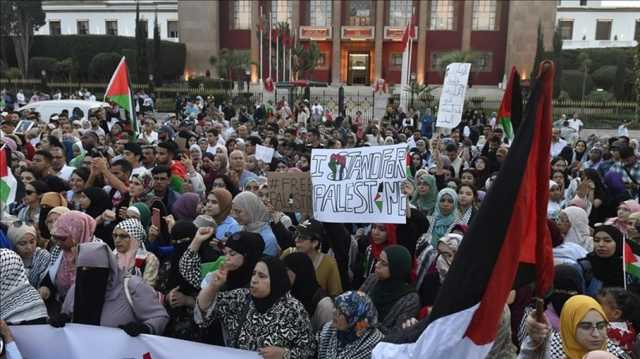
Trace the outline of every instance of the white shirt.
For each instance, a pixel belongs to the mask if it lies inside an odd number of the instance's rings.
[[[323,109],[322,105],[318,104],[314,104],[311,109],[313,114],[317,116],[318,116],[322,115],[323,111]]]
[[[573,118],[568,120],[569,127],[573,128],[576,132],[580,132],[581,129],[584,125],[582,121],[580,119],[576,118]]]
[[[567,146],[567,142],[564,139],[560,138],[558,142],[553,142],[553,140],[552,139],[551,148],[551,157],[555,157],[559,155],[561,152],[563,148]]]
[[[153,131],[149,134],[148,134],[143,131],[142,136],[143,140],[151,144],[153,143],[157,143],[158,141],[158,133],[155,131]]]
[[[56,175],[62,179],[68,182],[75,169],[74,167],[69,166],[65,164],[63,167]]]
[[[629,133],[627,127],[623,124],[619,126],[617,130],[617,135],[620,136],[624,136],[629,137]]]

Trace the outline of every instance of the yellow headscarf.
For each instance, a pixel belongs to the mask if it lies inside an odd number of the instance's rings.
[[[585,315],[591,310],[595,310],[606,320],[608,320],[600,304],[594,299],[585,295],[575,295],[565,302],[560,315],[560,332],[562,340],[563,349],[568,359],[581,359],[588,351],[577,342],[575,336],[578,324],[582,321]],[[601,349],[606,351],[607,341],[605,340]]]

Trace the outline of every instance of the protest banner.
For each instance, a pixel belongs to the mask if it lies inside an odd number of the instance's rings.
[[[447,128],[449,129],[454,128],[460,123],[465,101],[465,96],[468,80],[471,64],[469,63],[452,63],[447,66],[445,77],[439,102],[437,118],[436,123],[436,127]]]
[[[311,179],[308,172],[287,172],[283,173],[279,172],[268,172],[267,175],[269,190],[270,202],[276,210],[284,212],[299,212],[305,214],[312,214],[311,191]]]
[[[272,160],[274,155],[275,149],[271,148],[257,144],[256,147],[255,152],[255,156],[257,160],[261,160],[265,163],[271,163]]]
[[[313,149],[311,156],[311,168],[313,215],[315,219],[325,222],[342,223],[406,223],[406,197],[403,192],[403,183],[406,179],[406,144],[345,149]]]
[[[257,359],[261,357],[256,353],[248,351],[210,345],[164,337],[144,334],[137,337],[130,337],[122,329],[96,326],[73,324],[68,324],[63,328],[55,328],[49,325],[36,325],[14,326],[10,327],[18,348],[24,359],[57,359],[61,358],[70,359],[111,359],[116,358],[139,359],[207,358],[246,359]]]

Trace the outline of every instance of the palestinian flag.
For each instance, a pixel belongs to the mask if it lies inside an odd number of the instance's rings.
[[[133,102],[130,83],[129,80],[129,73],[125,57],[122,58],[115,71],[109,83],[103,100],[109,100],[117,104],[122,108],[127,111],[134,138],[137,139],[139,132],[139,125],[135,115],[135,108]]]
[[[0,150],[0,209],[4,208],[8,204],[13,203],[15,200],[17,188],[17,182],[11,171],[8,164],[7,157],[8,155],[6,147],[3,146]]]
[[[548,62],[547,69],[541,73],[528,102],[526,116],[512,145],[501,171],[478,212],[477,216],[463,240],[439,293],[432,311],[421,327],[427,327],[413,337],[407,337],[405,341],[416,341],[409,344],[380,343],[373,351],[373,358],[484,358],[492,347],[507,298],[521,267],[535,267],[536,295],[542,297],[551,288],[553,281],[553,261],[550,236],[547,226],[546,210],[548,201],[548,187],[552,114],[551,101],[554,70],[552,63]],[[512,116],[521,117],[520,113],[513,112]]]
[[[508,81],[506,90],[503,96],[501,104],[497,114],[497,118],[507,137],[510,141],[514,138],[520,124],[519,117],[517,122],[512,117],[512,113],[521,113],[522,109],[522,100],[520,84],[520,76],[514,65],[511,71]]]
[[[640,244],[635,241],[631,240],[627,238],[625,241],[625,245],[623,253],[624,258],[625,282],[625,286],[628,286],[630,284],[635,284],[640,282]]]

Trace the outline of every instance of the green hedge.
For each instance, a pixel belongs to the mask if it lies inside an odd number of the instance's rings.
[[[571,99],[577,100],[581,99],[582,94],[583,74],[581,71],[575,70],[564,70],[562,73],[562,87],[569,95]],[[591,92],[594,87],[594,82],[588,74],[587,76],[585,92],[585,95]]]
[[[31,57],[47,57],[62,60],[68,58],[74,58],[78,62],[80,79],[85,80],[89,79],[89,64],[98,53],[106,53],[113,52],[127,57],[131,77],[135,76],[135,64],[136,42],[134,37],[99,35],[63,35],[57,36],[39,35],[34,37],[31,53]],[[186,48],[184,44],[165,41],[161,41],[160,56],[160,68],[159,75],[162,81],[175,81],[183,75],[185,66]],[[17,66],[14,50],[10,39],[4,38],[4,48],[7,61],[10,67]],[[149,39],[146,41],[147,53],[151,53],[153,40]],[[132,78],[136,83],[139,79]],[[148,81],[144,78],[143,82]]]

